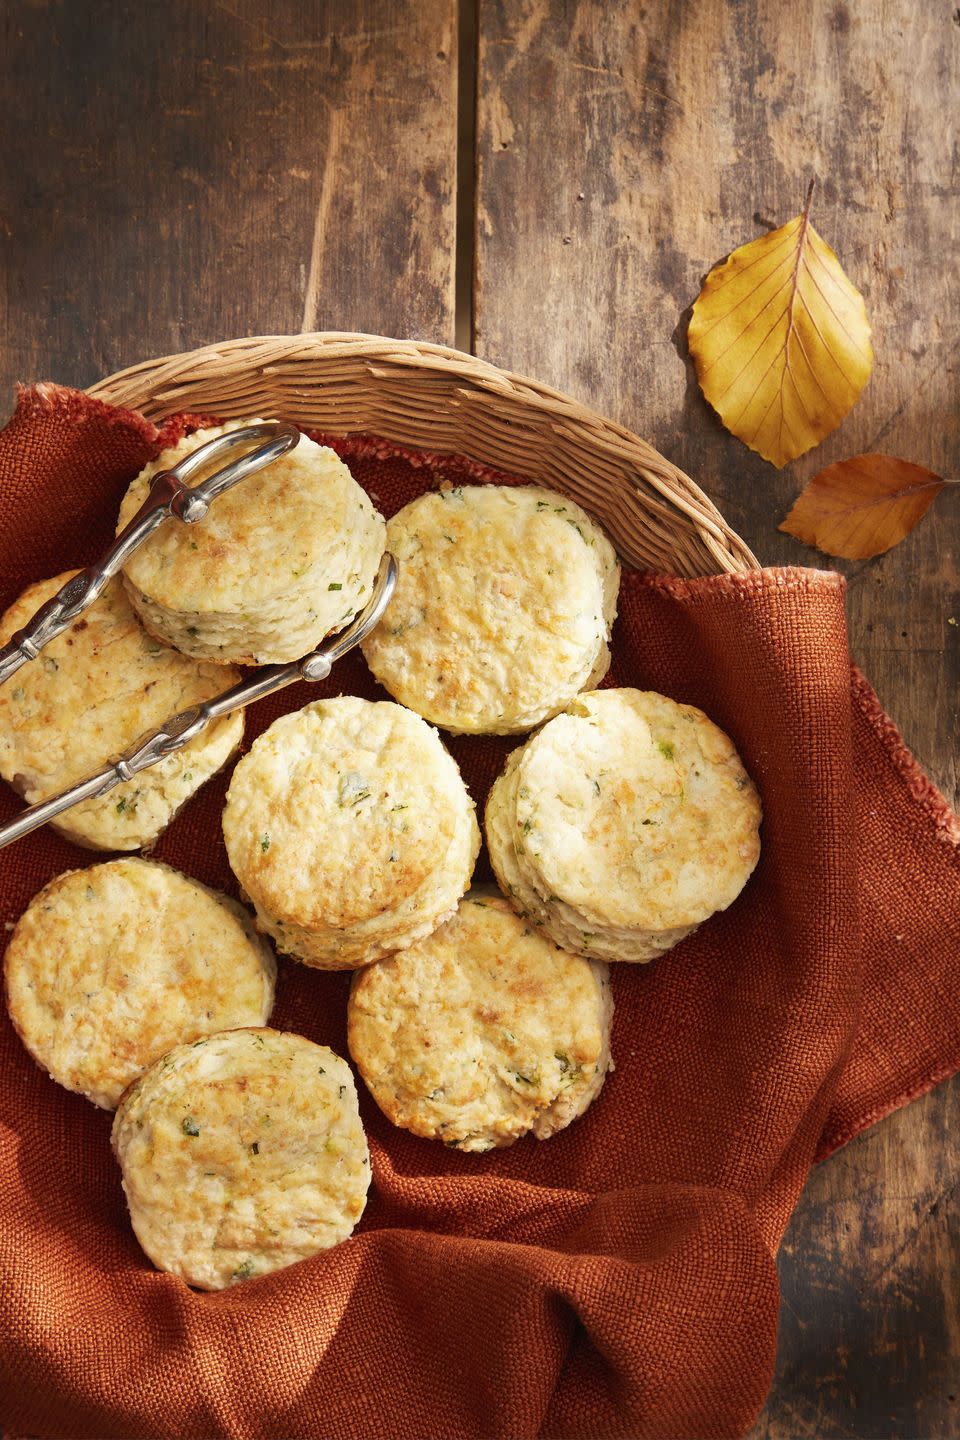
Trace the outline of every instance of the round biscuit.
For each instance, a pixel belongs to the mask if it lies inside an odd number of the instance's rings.
[[[596,684],[609,666],[607,642],[615,614],[620,571],[615,552],[600,527],[573,500],[541,487],[478,485],[427,493],[408,504],[387,523],[388,546],[399,562],[399,577],[388,615],[361,647],[373,673],[395,698],[451,733],[514,733],[527,730],[562,709],[585,684]]]
[[[652,692],[624,689],[592,692],[579,697],[526,747],[517,769],[516,830],[523,849],[529,853],[545,888],[585,917],[606,925],[659,931],[699,923],[737,897],[759,858],[760,799],[731,741],[701,710]]]
[[[759,858],[760,799],[729,738],[696,707],[681,705],[656,693],[625,689],[584,693],[510,758],[487,803],[486,830],[492,862],[501,885],[559,943],[611,959],[648,960],[672,946],[713,913],[727,907],[740,892]]]
[[[359,1116],[356,1089],[349,1065],[332,1051],[295,1034],[252,1028],[226,1031],[174,1049],[157,1061],[124,1095],[113,1122],[112,1138],[135,1235],[152,1263],[197,1288],[214,1291],[277,1270],[346,1240],[363,1214],[370,1177],[369,1153]]]
[[[170,524],[161,528],[128,559],[124,575],[132,602],[149,631],[185,653],[212,661],[251,664],[290,661],[314,649],[329,632],[343,628],[369,600],[385,543],[385,523],[335,452],[302,436],[293,451],[219,495],[204,520],[189,526]],[[121,507],[117,529],[126,524],[142,503],[157,472],[176,464],[203,443],[253,422],[244,420],[194,432],[146,466],[129,488]],[[224,462],[216,461],[189,481],[194,486]]]
[[[153,638],[139,623],[119,578],[110,582],[94,604],[0,690],[0,774],[30,805],[42,801],[88,775],[179,711],[209,699],[240,678],[238,671],[191,660]],[[238,749],[243,733],[243,714],[239,711],[214,721],[189,745],[103,795],[77,805],[50,823],[65,837],[84,847],[106,850],[135,850],[155,842],[181,807]],[[0,619],[0,644],[6,641],[77,571],[69,571],[26,589]]]
[[[442,1139],[448,1146],[476,1152],[507,1145],[529,1132],[545,1139],[583,1113],[598,1093],[611,1066],[609,1041],[613,1006],[607,966],[564,951],[529,928],[502,897],[491,889],[476,889],[463,898],[454,917],[417,945],[355,975],[348,1006],[348,1044],[352,1057],[379,1107],[393,1123],[423,1137]]]
[[[542,895],[537,888],[538,878],[527,848],[516,833],[517,769],[524,752],[522,747],[511,754],[504,770],[491,789],[485,813],[485,831],[493,869],[502,891],[509,896],[518,912],[542,929],[558,945],[573,952],[608,961],[629,961],[643,963],[657,958],[692,932],[695,926],[685,926],[659,932],[635,928],[606,926],[587,920],[553,894]]]
[[[131,856],[59,875],[35,896],[13,931],[4,960],[7,1002],[12,1022],[29,1052],[54,1080],[106,1109],[114,1109],[127,1085],[171,1046],[232,1026],[265,1024],[272,1009],[276,971],[275,957],[239,904],[162,864]]]
[[[469,883],[481,840],[473,806],[455,763],[432,726],[399,705],[345,696],[316,702],[277,720],[256,742],[234,771],[222,820],[232,870],[256,909],[259,925],[273,936],[281,949],[316,967],[338,969],[356,968],[413,942],[450,916]]]

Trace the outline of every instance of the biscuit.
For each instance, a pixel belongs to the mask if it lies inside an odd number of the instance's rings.
[[[356,968],[415,942],[451,915],[469,883],[481,840],[473,806],[454,761],[431,726],[399,705],[345,696],[313,703],[272,723],[234,770],[222,820],[230,865],[257,912],[257,922],[283,950],[310,965],[332,969]]]
[[[451,733],[514,733],[526,731],[562,709],[583,686],[597,684],[609,666],[608,638],[615,613],[620,571],[615,552],[599,526],[573,500],[536,486],[477,485],[424,494],[400,510],[387,524],[387,544],[399,563],[399,579],[387,616],[361,647],[373,674],[396,699]]]
[[[123,858],[57,876],[33,900],[13,931],[4,961],[7,1002],[13,1024],[30,1054],[56,1081],[106,1109],[114,1109],[127,1085],[171,1046],[232,1026],[265,1024],[273,1004],[276,964],[270,948],[256,932],[248,914],[235,902],[166,866],[139,858]]]
[[[370,1161],[350,1066],[331,1051],[298,1035],[252,1028],[230,1030],[170,1050],[124,1094],[114,1120],[112,1138],[135,1235],[151,1262],[197,1288],[214,1291],[277,1270],[346,1240],[362,1215],[370,1179]]]
[[[760,799],[730,739],[699,710],[651,692],[624,689],[584,693],[509,758],[489,797],[484,824],[492,863],[501,887],[556,943],[609,959],[642,961],[655,958],[737,897],[758,862]]]
[[[293,450],[223,493],[213,503],[205,519],[189,526],[170,522],[155,533],[128,560],[124,573],[132,603],[150,632],[188,655],[213,661],[252,664],[294,661],[318,646],[326,634],[345,626],[370,598],[385,542],[385,523],[335,452],[302,436]],[[254,421],[237,421],[191,434],[146,466],[129,488],[121,507],[117,530],[126,524],[144,501],[155,474],[176,464],[201,444]],[[190,481],[195,485],[224,462],[216,460]]]
[[[493,868],[502,891],[509,896],[520,914],[542,928],[558,944],[570,951],[610,961],[617,960],[649,961],[656,958],[688,935],[694,927],[680,927],[659,933],[639,929],[619,930],[586,920],[554,895],[542,896],[535,887],[535,877],[520,841],[515,841],[516,818],[516,785],[515,769],[506,771],[490,791],[485,818],[485,831]],[[520,759],[521,750],[510,759]]]
[[[211,698],[240,679],[239,672],[185,658],[147,633],[137,619],[119,577],[109,583],[94,604],[0,690],[0,774],[30,805],[42,801],[86,777],[179,711]],[[243,732],[242,711],[215,720],[189,745],[99,797],[78,804],[50,824],[78,845],[101,850],[134,850],[153,843],[196,790],[227,763],[239,747]],[[70,571],[29,587],[0,619],[0,643],[7,641],[76,571]]]
[[[613,1005],[607,965],[565,952],[525,924],[500,894],[479,888],[463,898],[454,918],[411,948],[360,972],[354,977],[348,1008],[348,1045],[355,1064],[381,1110],[395,1124],[423,1137],[441,1139],[450,1147],[477,1152],[508,1145],[528,1132],[545,1139],[582,1114],[599,1092],[611,1064],[610,1035]]]

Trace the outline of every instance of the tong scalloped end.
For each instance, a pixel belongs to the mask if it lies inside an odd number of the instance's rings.
[[[225,434],[198,448],[172,469],[156,476],[146,501],[100,561],[71,578],[0,651],[0,685],[8,679],[87,609],[121,568],[130,554],[171,517],[189,525],[204,518],[213,499],[242,479],[266,466],[296,446],[300,431],[285,422],[264,422]],[[97,797],[190,743],[214,720],[301,680],[315,682],[328,677],[335,662],[369,635],[381,617],[393,593],[399,568],[392,554],[384,554],[368,604],[345,629],[332,637],[326,644],[297,661],[262,668],[221,695],[171,716],[159,729],[143,737],[106,767],[57,795],[31,807],[0,829],[0,850],[82,801]],[[186,483],[191,475],[220,455],[256,440],[265,441],[193,488]]]
[[[272,421],[237,429],[200,446],[176,466],[157,475],[144,503],[98,563],[79,572],[39,609],[26,627],[15,633],[0,651],[0,685],[29,661],[35,659],[43,647],[61,633],[91,605],[136,549],[164,523],[173,517],[185,524],[195,524],[206,516],[213,499],[239,481],[266,466],[296,446],[301,432],[288,423]],[[237,458],[196,487],[189,486],[187,480],[210,461],[256,439],[265,442]]]

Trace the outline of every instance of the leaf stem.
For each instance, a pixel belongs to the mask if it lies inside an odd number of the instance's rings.
[[[804,222],[808,220],[817,179],[815,174],[811,179],[808,188],[803,213]]]

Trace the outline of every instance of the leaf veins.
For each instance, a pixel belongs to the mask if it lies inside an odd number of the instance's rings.
[[[873,368],[870,329],[863,298],[846,276],[835,253],[818,234],[810,221],[811,185],[803,213],[781,227],[737,249],[709,274],[693,309],[687,338],[702,391],[729,430],[779,468],[817,444],[840,423],[860,394]]]
[[[947,481],[918,465],[881,454],[867,453],[830,465],[810,480],[778,528],[829,554],[850,559],[866,559],[889,550],[914,528]]]

